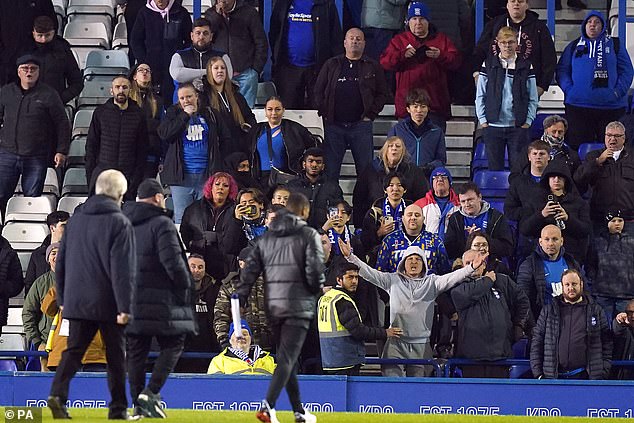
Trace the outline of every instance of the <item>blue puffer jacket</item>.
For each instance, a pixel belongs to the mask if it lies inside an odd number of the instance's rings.
[[[590,11],[581,25],[581,37],[570,42],[562,54],[558,64],[556,78],[558,84],[565,93],[565,104],[580,107],[603,109],[615,109],[627,106],[627,96],[634,74],[631,60],[623,42],[615,49],[615,44],[619,42],[605,34],[606,28],[605,19],[599,11]],[[607,87],[593,87],[594,74],[597,50],[601,44],[603,38],[605,67],[608,74],[608,82]],[[603,32],[594,40],[588,39],[585,30],[586,23],[591,16],[597,16],[603,23]],[[581,44],[585,42],[585,48]]]

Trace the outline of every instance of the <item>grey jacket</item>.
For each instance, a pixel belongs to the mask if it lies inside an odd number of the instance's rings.
[[[469,265],[450,273],[440,276],[433,274],[427,274],[427,265],[425,259],[425,275],[418,278],[412,278],[405,275],[404,266],[407,257],[416,254],[424,258],[424,253],[419,247],[411,246],[406,251],[399,263],[397,272],[393,273],[382,272],[372,268],[352,253],[347,260],[360,267],[359,276],[387,292],[390,296],[390,326],[403,328],[402,341],[410,343],[428,343],[432,325],[436,297],[464,280],[474,272],[473,266]]]
[[[406,11],[406,6],[409,0],[364,0],[361,12],[361,23],[363,28],[369,27],[392,30],[399,30],[403,28]]]

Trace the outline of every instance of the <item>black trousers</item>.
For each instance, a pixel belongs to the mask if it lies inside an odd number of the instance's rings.
[[[358,376],[360,375],[360,371],[361,365],[359,364],[350,368],[338,370],[324,370],[324,374],[329,375],[337,375],[354,376]]]
[[[82,365],[81,361],[87,348],[98,330],[101,332],[106,348],[107,371],[108,377],[108,385],[111,396],[111,401],[109,405],[109,415],[119,415],[126,411],[127,403],[125,384],[125,355],[124,326],[114,323],[85,320],[70,319],[67,348],[63,353],[52,383],[50,395],[59,397],[63,404],[68,399],[69,385],[71,380]]]
[[[277,366],[275,370],[267,392],[266,400],[273,409],[281,391],[285,386],[293,411],[303,413],[304,411],[301,403],[298,380],[297,381],[298,359],[310,324],[309,320],[289,318],[289,319],[276,320],[270,321],[277,346],[277,357],[276,355]]]
[[[625,108],[611,109],[599,109],[579,107],[566,105],[565,110],[566,118],[569,124],[566,139],[569,145],[576,150],[580,144],[593,142],[596,143],[603,143],[605,138],[605,129],[608,123],[619,120],[625,113]]]
[[[464,378],[509,378],[509,366],[501,366],[491,365],[481,364],[483,365],[478,365],[462,366],[462,374]]]
[[[156,336],[160,349],[159,355],[154,364],[149,382],[147,386],[150,391],[154,394],[158,394],[165,383],[170,372],[172,372],[183,350],[186,335],[167,336]],[[153,336],[135,335],[128,334],[127,339],[128,343],[127,348],[127,365],[131,396],[134,405],[137,405],[137,397],[142,392],[145,387],[145,365],[150,351],[151,343]]]
[[[280,64],[275,67],[273,78],[279,96],[282,100],[286,109],[292,110],[311,109],[314,104],[314,100],[313,88],[317,78],[317,70],[315,66],[305,67],[298,67],[287,64]]]

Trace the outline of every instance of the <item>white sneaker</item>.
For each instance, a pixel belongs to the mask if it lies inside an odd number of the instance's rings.
[[[256,418],[262,422],[267,423],[280,423],[276,416],[276,412],[274,408],[271,408],[267,401],[263,400],[260,410],[256,412]]]
[[[304,413],[295,412],[294,414],[296,423],[316,423],[317,421],[317,417],[306,410],[304,410]]]

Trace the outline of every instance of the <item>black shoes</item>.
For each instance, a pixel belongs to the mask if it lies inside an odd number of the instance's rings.
[[[132,421],[136,421],[141,420],[142,416],[133,415],[129,415],[126,410],[121,413],[117,413],[111,414],[109,412],[108,419],[111,420],[119,420]]]
[[[49,396],[47,400],[47,406],[51,411],[54,419],[71,419],[64,401],[61,400],[60,397],[54,396]]]
[[[166,414],[163,409],[160,403],[161,398],[159,394],[153,394],[150,390],[146,388],[141,393],[137,398],[137,407],[135,407],[135,416],[137,413],[146,417],[157,418],[166,418]]]

